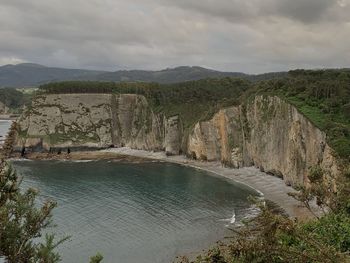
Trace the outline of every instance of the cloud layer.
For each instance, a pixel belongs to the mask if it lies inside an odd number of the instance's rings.
[[[230,71],[242,71],[250,73],[285,70],[293,68],[350,67],[350,0],[184,0],[2,0],[0,4],[0,64],[15,63],[27,61],[53,66],[112,70],[123,69],[157,69],[182,65],[196,65]]]

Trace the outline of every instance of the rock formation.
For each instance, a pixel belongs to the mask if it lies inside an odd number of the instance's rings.
[[[32,105],[21,117],[19,121],[19,130],[15,146],[17,150],[25,147],[33,151],[47,151],[66,148],[73,149],[119,147],[127,146],[135,149],[152,150],[161,150],[165,149],[172,154],[179,154],[180,149],[178,142],[182,132],[180,120],[177,116],[167,119],[161,114],[154,114],[146,101],[145,97],[132,94],[115,95],[107,94],[61,94],[55,95],[38,96],[33,100]]]
[[[284,178],[287,184],[294,185],[307,182],[307,174],[310,167],[318,165],[336,175],[338,169],[330,147],[326,141],[326,134],[315,126],[292,105],[275,96],[257,96],[251,101],[240,106],[221,110],[209,121],[198,123],[190,135],[187,151],[189,155],[206,160],[219,160],[234,167],[250,166],[254,165],[264,171]]]
[[[336,161],[329,146],[326,141],[326,134],[320,130],[314,125],[294,107],[278,97],[274,96],[257,96],[239,106],[222,109],[213,116],[210,120],[199,122],[186,134],[183,130],[183,125],[179,116],[168,117],[161,113],[154,113],[144,96],[129,94],[116,95],[108,94],[55,94],[36,97],[31,106],[22,116],[18,123],[19,130],[14,149],[20,150],[24,148],[33,151],[55,151],[67,148],[73,149],[119,147],[126,146],[130,148],[157,151],[165,150],[169,155],[176,155],[182,153],[197,159],[212,161],[220,161],[225,164],[234,167],[250,166],[255,165],[264,171],[284,178],[286,183],[294,185],[307,182],[307,172],[310,167],[318,165],[336,174],[337,170]]]

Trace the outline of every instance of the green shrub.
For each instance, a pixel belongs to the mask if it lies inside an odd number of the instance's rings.
[[[341,252],[350,252],[350,218],[349,214],[344,213],[334,214],[336,213],[331,213],[322,217],[318,220],[307,223],[301,227],[308,233],[312,235],[319,242],[326,244],[335,248]]]

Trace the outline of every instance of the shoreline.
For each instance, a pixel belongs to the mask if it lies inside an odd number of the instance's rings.
[[[303,221],[313,218],[312,214],[304,207],[302,207],[298,201],[287,195],[288,192],[296,192],[291,186],[286,186],[283,180],[279,178],[262,172],[256,168],[250,167],[235,169],[223,167],[220,162],[207,162],[188,159],[184,156],[166,156],[165,152],[152,152],[141,150],[136,150],[125,147],[121,148],[114,148],[94,151],[63,153],[59,154],[39,153],[31,153],[26,155],[26,160],[34,160],[43,161],[47,160],[60,161],[93,161],[106,160],[116,162],[141,163],[149,163],[156,162],[171,163],[205,171],[213,176],[220,177],[230,180],[254,190],[264,199],[270,201],[287,213],[291,217]],[[184,256],[191,260],[195,260],[197,256],[204,255],[210,249],[220,244],[228,242],[225,238],[228,231],[225,235],[218,239],[213,240],[210,245],[176,255],[172,262],[177,262]],[[15,158],[12,160],[24,160],[19,158]]]
[[[8,116],[0,115],[0,116],[0,121],[12,122],[17,120],[19,118],[17,117]]]
[[[297,201],[288,195],[289,192],[297,192],[291,187],[286,185],[282,179],[262,172],[256,168],[252,167],[248,167],[236,169],[224,167],[220,162],[207,162],[188,159],[184,156],[180,155],[176,156],[166,156],[165,152],[151,152],[143,150],[135,150],[127,147],[115,148],[93,151],[64,153],[60,154],[38,153],[31,153],[26,155],[26,159],[33,160],[61,160],[72,161],[95,160],[109,160],[117,162],[132,162],[136,163],[151,162],[167,162],[202,170],[212,174],[212,175],[222,177],[243,185],[252,189],[261,195],[265,199],[274,203],[285,211],[290,217],[302,220],[313,218],[311,213]],[[15,158],[20,156],[16,155]]]

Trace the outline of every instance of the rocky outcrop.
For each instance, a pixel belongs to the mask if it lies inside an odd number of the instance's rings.
[[[234,167],[249,166],[254,165],[264,171],[284,178],[287,184],[297,185],[307,183],[307,174],[310,167],[318,165],[336,175],[338,168],[331,149],[326,141],[326,134],[320,130],[314,125],[294,107],[276,96],[257,96],[255,99],[240,106],[221,110],[211,120],[198,123],[190,135],[187,151],[189,155],[205,160],[219,160]]]
[[[179,117],[180,116],[173,116],[165,120],[165,139],[164,144],[165,150],[168,155],[177,155],[182,152],[181,147],[182,138],[183,130],[182,123]]]
[[[197,159],[212,161],[220,161],[224,164],[234,167],[255,166],[266,172],[282,177],[289,184],[296,185],[302,183],[307,183],[307,174],[310,167],[319,165],[336,175],[338,167],[336,161],[332,154],[332,150],[326,142],[326,134],[320,130],[294,107],[276,96],[259,96],[239,106],[222,109],[213,116],[210,120],[198,122],[189,132],[185,133],[179,116],[168,117],[161,113],[154,114],[145,97],[132,94],[115,95],[109,94],[62,94],[56,95],[37,96],[31,106],[21,118],[18,123],[19,130],[14,149],[21,150],[24,146],[27,150],[36,151],[47,151],[67,149],[121,147],[125,146],[135,149],[140,149],[152,151],[165,151],[170,155],[176,155],[182,153]]]
[[[146,101],[145,97],[132,94],[115,95],[109,94],[61,94],[57,95],[37,96],[31,106],[20,119],[18,124],[19,129],[15,147],[18,151],[24,147],[36,151],[49,151],[55,149],[72,148],[99,148],[128,146],[135,149],[152,150],[161,150],[165,148],[173,154],[179,154],[178,140],[182,137],[181,122],[177,116],[167,119],[163,114],[154,114]]]
[[[240,147],[242,144],[242,138],[240,120],[240,112],[239,107],[233,107],[221,110],[210,120],[197,123],[189,137],[187,152],[192,158],[213,161],[221,160],[224,163],[234,164],[232,165],[237,168],[243,165],[240,151]]]
[[[0,101],[0,114],[8,114],[9,109],[4,103]]]
[[[319,129],[303,115],[299,113],[296,108],[277,97],[269,97],[259,96],[252,102],[247,105],[245,116],[248,124],[245,134],[244,150],[251,161],[263,170],[283,177],[287,183],[294,185],[300,183],[307,183],[307,174],[310,167],[317,165],[326,168],[325,161],[332,157],[330,149],[326,141],[326,134]]]

